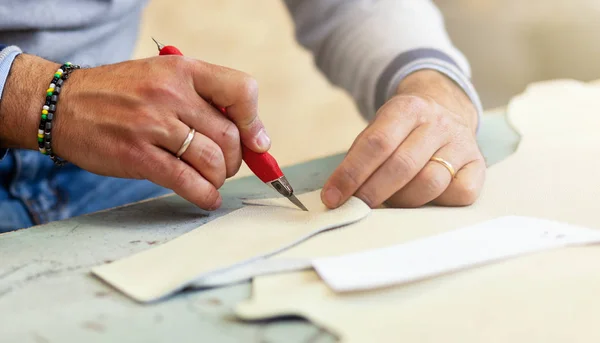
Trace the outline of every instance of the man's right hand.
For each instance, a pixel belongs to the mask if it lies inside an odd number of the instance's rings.
[[[258,153],[269,149],[270,141],[257,113],[257,85],[255,80],[241,72],[180,56],[159,56],[151,58],[74,71],[65,83],[58,102],[52,129],[52,147],[55,154],[91,172],[101,175],[149,180],[169,189],[203,209],[211,210],[220,207],[221,199],[218,191],[227,177],[233,176],[239,169],[242,160],[241,143]],[[0,143],[7,147],[37,149],[36,133],[46,88],[52,75],[59,65],[30,55],[20,55],[15,61],[5,88],[0,111]],[[179,161],[175,156],[192,127],[197,130],[193,141]],[[227,108],[227,118],[210,104]]]

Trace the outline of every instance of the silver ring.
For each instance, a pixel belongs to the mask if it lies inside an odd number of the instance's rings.
[[[180,149],[178,151],[176,155],[176,156],[179,160],[180,158],[185,152],[191,143],[195,135],[195,130],[193,127],[188,134]]]

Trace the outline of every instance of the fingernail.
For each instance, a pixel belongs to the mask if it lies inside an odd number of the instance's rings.
[[[271,141],[266,132],[264,129],[261,129],[261,130],[257,136],[256,140],[258,147],[264,150],[268,149],[270,146]]]
[[[326,206],[331,207],[337,207],[341,199],[341,195],[340,191],[335,188],[331,187],[333,188],[329,188],[324,192],[323,201],[324,201]]]

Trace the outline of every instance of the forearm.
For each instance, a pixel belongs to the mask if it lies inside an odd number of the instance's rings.
[[[380,106],[393,96],[402,80],[415,71],[425,69],[434,69],[450,78],[463,89],[480,113],[481,107],[478,97],[469,80],[470,72],[468,63],[464,57],[452,44],[445,31],[442,15],[431,1],[399,0],[360,1],[355,0],[285,0],[296,26],[296,34],[299,42],[313,52],[317,66],[324,72],[332,83],[345,89],[353,96],[361,112],[366,118],[371,119]]]
[[[5,81],[0,104],[0,149],[13,148],[31,149],[35,150],[38,146],[36,138],[39,122],[39,114],[43,104],[45,91],[52,75],[59,65],[32,55],[19,54],[11,64],[10,70]]]

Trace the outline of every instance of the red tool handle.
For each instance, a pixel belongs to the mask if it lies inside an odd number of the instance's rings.
[[[173,46],[165,46],[159,51],[159,55],[178,55],[183,56],[183,55],[180,50]]]
[[[249,168],[259,179],[265,183],[273,181],[283,176],[283,174],[277,162],[272,155],[267,152],[261,153],[257,153],[242,145],[243,160],[247,164]]]
[[[262,182],[267,183],[275,180],[283,176],[283,174],[278,164],[273,156],[267,152],[261,153],[255,152],[243,145],[242,146],[242,154],[244,162],[248,165],[249,168]],[[178,55],[183,56],[180,50],[173,46],[164,46],[159,50],[159,55]],[[227,115],[226,109],[222,107],[217,108],[225,115]]]
[[[283,174],[277,162],[273,156],[267,152],[261,153],[255,152],[243,145],[242,146],[242,154],[244,162],[248,165],[249,169],[262,181],[266,183],[277,179],[283,176]],[[217,108],[225,115],[227,116],[226,109],[222,107]]]

